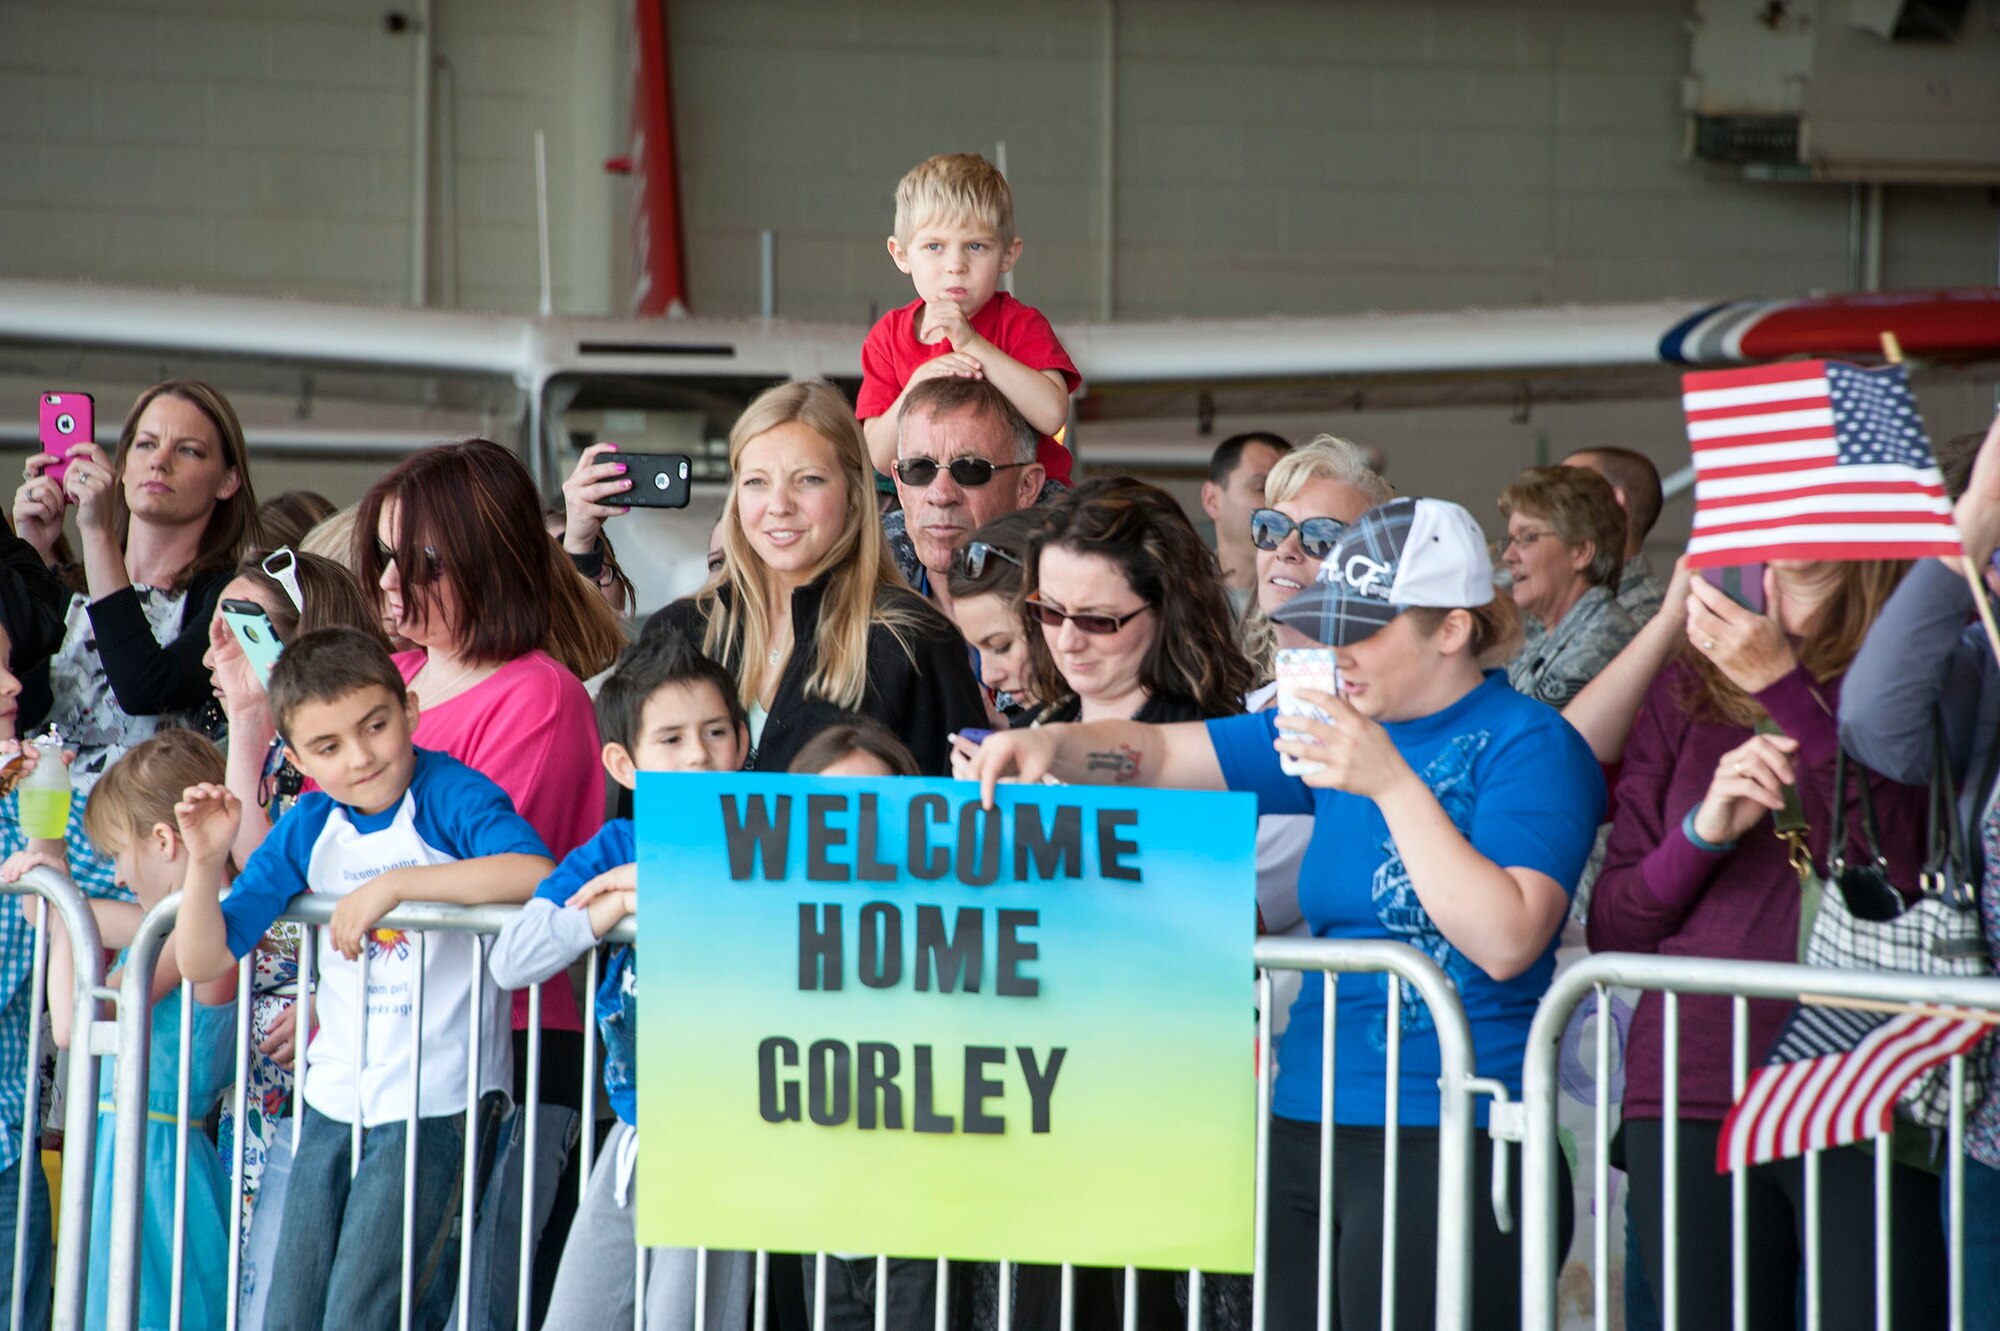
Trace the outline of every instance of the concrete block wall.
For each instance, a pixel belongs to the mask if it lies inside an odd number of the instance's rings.
[[[294,0],[0,0],[0,273],[400,303],[411,297],[415,37],[386,30],[385,6]],[[435,0],[429,301],[477,309],[532,310],[539,294],[532,132],[543,129],[549,146],[554,292],[559,310],[610,309],[609,249],[617,184],[603,176],[602,160],[622,148],[622,126],[613,126],[613,71],[621,71],[617,0]]]
[[[1321,0],[1023,0],[1002,10],[943,11],[898,0],[672,0],[670,11],[693,305],[707,313],[754,312],[758,298],[757,232],[777,231],[780,312],[852,320],[911,296],[883,252],[896,178],[931,151],[1007,149],[1025,248],[1016,291],[1060,318],[1098,317],[1104,305],[1105,78],[1113,81],[1113,311],[1123,318],[1334,312],[1840,290],[1849,285],[1847,187],[1759,184],[1683,162],[1679,88],[1689,60],[1685,0],[1427,0],[1398,4]],[[1907,188],[1889,192],[1885,281],[1894,287],[1992,282],[2000,214],[1984,191]]]

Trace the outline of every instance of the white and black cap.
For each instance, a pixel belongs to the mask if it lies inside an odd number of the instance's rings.
[[[1425,498],[1399,498],[1373,508],[1343,532],[1323,562],[1313,582],[1270,616],[1325,646],[1347,646],[1374,634],[1404,610],[1415,607],[1450,609],[1486,605],[1495,598],[1494,573],[1483,532],[1466,508],[1448,501]]]

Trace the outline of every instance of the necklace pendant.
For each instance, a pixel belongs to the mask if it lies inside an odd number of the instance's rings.
[[[770,650],[767,656],[767,661],[769,665],[775,666],[779,664],[782,656],[781,650],[775,648]]]

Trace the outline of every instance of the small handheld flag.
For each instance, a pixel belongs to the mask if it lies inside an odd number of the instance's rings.
[[[1742,1095],[1726,1117],[1717,1147],[1717,1173],[1850,1144],[1888,1132],[1900,1092],[1929,1068],[1971,1048],[1993,1028],[1985,1013],[1930,1007],[1889,1016],[1851,1008],[1803,1004],[1791,1013],[1766,1063],[1749,1076]]]
[[[1835,362],[1815,360],[1683,376],[1683,400],[1695,470],[1696,509],[1689,548],[1690,566],[1701,568],[1780,560],[1841,560],[1955,558],[1963,554],[1950,506],[1903,366],[1871,370]]]

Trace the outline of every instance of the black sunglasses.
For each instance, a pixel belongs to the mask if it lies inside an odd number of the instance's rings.
[[[423,548],[426,580],[434,580],[444,573],[444,563],[435,549],[427,546]],[[374,540],[374,548],[379,561],[384,567],[397,561],[396,549],[378,537]]]
[[[1033,465],[1031,461],[996,465],[984,458],[964,456],[952,459],[943,469],[936,459],[920,457],[897,460],[893,465],[898,478],[905,484],[915,488],[925,488],[933,483],[941,469],[948,470],[954,482],[964,488],[979,488],[989,483],[996,472]]]
[[[1327,516],[1310,517],[1298,523],[1282,512],[1269,508],[1259,508],[1251,515],[1251,536],[1254,545],[1260,550],[1275,551],[1295,530],[1299,535],[1302,549],[1309,557],[1324,560],[1349,523]]]
[[[973,540],[959,550],[954,557],[960,572],[969,579],[977,580],[982,577],[990,559],[996,557],[1019,568],[1024,568],[1023,559],[1015,553],[983,541]]]
[[[1114,634],[1129,622],[1154,607],[1144,605],[1123,615],[1099,613],[1075,613],[1062,610],[1030,596],[1023,603],[1028,612],[1045,627],[1059,629],[1066,620],[1086,635],[1099,636]]]

